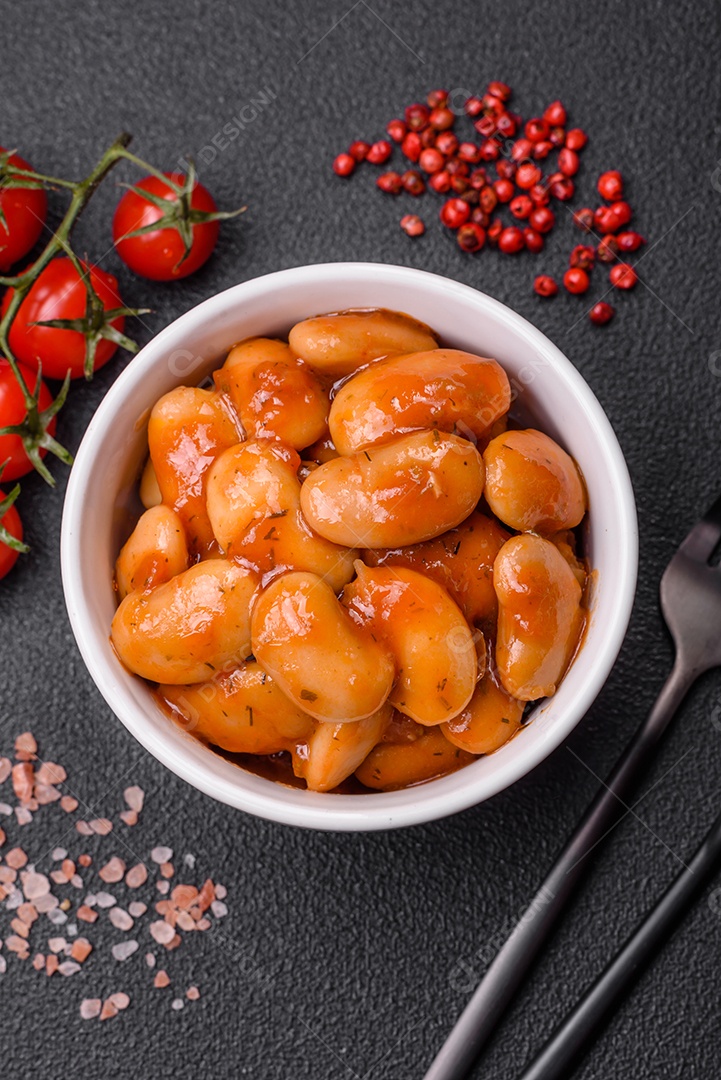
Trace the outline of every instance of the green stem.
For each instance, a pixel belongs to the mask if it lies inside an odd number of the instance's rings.
[[[105,152],[89,175],[85,179],[70,185],[72,192],[71,201],[60,225],[38,258],[28,270],[15,277],[0,277],[0,284],[10,287],[14,290],[8,309],[0,322],[0,351],[7,359],[24,396],[26,407],[29,411],[35,404],[31,391],[27,386],[9,344],[9,331],[13,320],[23,300],[42,271],[55,256],[68,251],[70,234],[78,218],[102,181],[116,164],[126,156],[126,149],[132,138],[128,133],[122,133]]]

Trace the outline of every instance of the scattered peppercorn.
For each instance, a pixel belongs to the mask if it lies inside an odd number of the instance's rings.
[[[594,325],[604,325],[612,319],[615,313],[613,306],[605,302],[599,302],[594,305],[589,313],[589,318]]]
[[[390,169],[376,177],[376,186],[385,193],[421,197],[427,190],[447,197],[439,213],[442,224],[456,232],[457,245],[465,252],[479,252],[486,244],[510,255],[525,250],[536,255],[544,249],[544,238],[558,223],[551,201],[566,202],[575,197],[575,178],[581,169],[581,152],[589,140],[582,127],[567,128],[567,110],[561,101],[553,101],[540,115],[525,119],[510,108],[511,90],[507,84],[494,79],[483,94],[468,96],[462,109],[474,131],[468,139],[455,129],[459,118],[445,89],[430,89],[424,100],[408,104],[402,115],[387,122],[385,138],[372,143],[358,138],[332,162],[336,175],[350,177],[363,161],[379,167],[391,158],[394,143],[413,168]],[[597,179],[597,190],[606,203],[594,209],[587,206],[573,211],[573,223],[584,232],[595,233],[594,243],[574,245],[562,283],[569,292],[582,295],[590,286],[589,274],[596,261],[612,264],[609,275],[613,287],[629,290],[639,281],[634,268],[617,260],[646,243],[637,231],[622,231],[633,218],[632,206],[623,198],[623,177],[619,170],[607,170]],[[408,236],[421,236],[426,230],[421,217],[406,213],[399,223]],[[548,275],[540,275],[533,280],[536,293],[547,298],[558,293],[558,283]],[[597,326],[613,318],[614,308],[600,301],[591,310],[590,319]],[[507,214],[491,218],[493,212],[507,206]],[[546,167],[541,164],[549,158],[556,164]],[[508,224],[508,214],[520,224]]]
[[[602,197],[609,201],[614,201],[618,200],[622,197],[623,189],[623,181],[621,173],[616,170],[604,172],[599,178],[597,185],[597,190]]]
[[[550,275],[538,275],[534,281],[534,290],[540,297],[549,298],[557,295],[559,290],[558,284]]]
[[[590,285],[590,280],[586,271],[578,267],[574,267],[567,270],[564,275],[563,280],[564,286],[568,292],[575,295],[579,295],[585,293],[588,289]]]
[[[633,267],[625,263],[618,263],[611,268],[609,276],[609,280],[614,287],[624,290],[629,290],[635,287],[639,278]]]
[[[408,214],[403,216],[400,221],[401,228],[408,236],[415,237],[423,235],[425,231],[425,225],[421,218],[413,214]]]

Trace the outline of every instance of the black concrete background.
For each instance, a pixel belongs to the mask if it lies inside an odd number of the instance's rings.
[[[0,588],[0,753],[10,751],[15,733],[32,727],[46,756],[67,764],[71,787],[100,813],[116,810],[123,784],[136,781],[147,789],[147,810],[129,842],[145,858],[155,842],[198,854],[198,869],[228,884],[230,911],[221,943],[201,936],[168,959],[173,978],[202,986],[202,1001],[178,1014],[149,985],[141,954],[111,973],[110,935],[80,975],[47,980],[13,959],[0,983],[0,1055],[4,1078],[220,1076],[403,1079],[419,1078],[466,999],[457,963],[489,947],[522,908],[557,849],[654,698],[671,663],[671,647],[656,606],[659,576],[681,537],[720,488],[718,421],[721,399],[719,64],[720,28],[714,2],[509,2],[502,4],[319,2],[174,3],[0,2],[0,140],[49,173],[82,174],[121,128],[135,133],[135,152],[166,168],[206,146],[232,117],[262,95],[274,98],[201,173],[221,204],[250,206],[241,222],[224,228],[216,257],[189,282],[157,287],[131,277],[111,250],[109,224],[118,191],[113,180],[100,191],[77,231],[77,246],[118,276],[126,302],[155,309],[135,329],[141,342],[215,290],[269,271],[315,261],[356,259],[409,264],[451,276],[488,292],[528,317],[567,353],[600,397],[626,453],[637,494],[641,537],[640,579],[634,616],[622,653],[605,690],[567,745],[512,790],[455,818],[403,832],[348,836],[311,834],[265,823],[227,809],[190,789],[144,754],[105,706],[82,665],[67,622],[60,583],[58,545],[66,472],[57,464],[54,492],[35,477],[26,480],[20,505],[33,551]],[[618,298],[618,318],[603,331],[581,318],[591,301],[567,296],[545,304],[530,291],[535,269],[559,273],[576,234],[567,224],[554,233],[542,257],[463,256],[435,222],[436,199],[394,201],[375,192],[369,170],[344,184],[329,172],[333,155],[358,136],[381,136],[386,121],[435,85],[481,90],[490,77],[510,81],[524,116],[559,96],[589,133],[577,205],[592,199],[593,181],[602,168],[620,167],[642,231],[648,238],[636,293]],[[673,876],[715,814],[720,766],[718,675],[695,688],[638,793],[644,797],[599,853],[582,893],[476,1075],[511,1079]],[[721,919],[707,893],[576,1072],[579,1078],[717,1077],[721,1044],[717,1001]],[[126,361],[123,356],[73,393],[59,425],[63,441],[75,449],[97,404]],[[83,1023],[77,1014],[80,997],[127,988],[132,1009],[110,1024]],[[430,225],[426,237],[412,243],[398,229],[399,214],[419,208]],[[39,816],[29,837],[58,838]]]

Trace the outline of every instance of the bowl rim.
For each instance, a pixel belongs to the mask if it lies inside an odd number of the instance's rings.
[[[423,270],[389,264],[361,262],[331,262],[298,266],[255,277],[214,294],[173,320],[147,343],[116,378],[93,415],[78,450],[66,492],[61,529],[61,570],[66,604],[71,626],[85,665],[108,706],[145,749],[178,776],[214,799],[268,820],[302,827],[333,831],[371,831],[425,823],[471,807],[499,793],[536,767],[568,737],[596,698],[613,667],[626,632],[634,601],[638,562],[638,536],[636,507],[628,468],[612,425],[587,382],[560,349],[530,322],[503,303],[466,284]],[[371,274],[382,290],[383,280],[431,286],[455,297],[472,301],[478,310],[509,326],[543,356],[591,416],[613,479],[617,505],[615,527],[624,541],[618,548],[616,606],[601,643],[596,645],[593,665],[573,704],[542,741],[511,757],[481,784],[473,784],[475,763],[445,777],[396,792],[349,795],[310,793],[267,781],[268,792],[245,789],[241,779],[249,774],[237,768],[238,784],[214,775],[212,769],[191,761],[172,740],[159,737],[147,723],[146,714],[120,684],[121,668],[113,672],[95,646],[97,639],[83,589],[83,568],[75,538],[82,530],[85,491],[108,426],[119,404],[126,399],[163,354],[168,342],[229,303],[249,303],[256,294],[282,287],[341,279],[348,283]],[[466,784],[448,782],[465,776]]]

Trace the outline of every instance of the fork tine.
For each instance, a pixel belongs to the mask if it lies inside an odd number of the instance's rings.
[[[681,544],[678,550],[689,557],[701,562],[707,562],[721,538],[721,495],[692,529]]]

